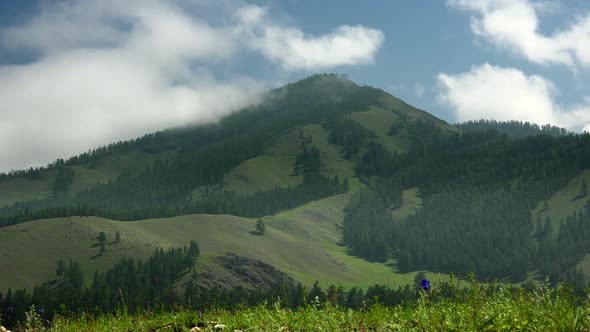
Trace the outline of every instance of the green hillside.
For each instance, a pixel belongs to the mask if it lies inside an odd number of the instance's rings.
[[[31,287],[54,277],[58,260],[76,259],[87,275],[110,268],[122,257],[147,258],[156,247],[179,247],[195,239],[203,252],[196,268],[204,285],[258,287],[252,279],[229,268],[226,259],[230,253],[254,266],[265,264],[308,286],[318,279],[322,285],[368,286],[376,283],[401,284],[412,283],[417,272],[426,271],[445,276],[452,272],[463,276],[474,271],[481,279],[523,282],[532,275],[558,280],[580,280],[576,267],[581,266],[588,273],[590,246],[584,235],[590,232],[585,196],[579,197],[582,178],[590,177],[590,136],[569,134],[514,137],[492,130],[459,129],[378,89],[362,86],[336,75],[316,75],[268,92],[266,102],[230,116],[215,125],[178,128],[111,145],[52,164],[45,168],[0,176],[0,269],[11,272],[0,276],[1,287]],[[100,256],[96,236],[103,230],[111,240],[118,231],[122,241],[107,245],[105,253]],[[258,219],[263,220],[267,228],[263,236],[251,234]],[[538,231],[537,216],[543,224],[548,216],[551,234]],[[176,281],[180,289],[191,280],[187,275]],[[544,134],[543,130],[533,128],[533,132]]]
[[[297,155],[304,146],[319,149],[321,156],[321,174],[330,177],[338,176],[342,179],[353,176],[353,164],[349,161],[343,159],[337,147],[329,142],[329,134],[321,125],[311,124],[293,130],[277,139],[273,144],[259,155],[243,162],[224,175],[222,189],[228,191],[235,191],[241,194],[250,194],[260,191],[269,190],[277,186],[286,187],[292,187],[302,183],[303,175],[294,175],[294,166]],[[193,193],[193,198],[201,197],[208,189],[200,186]],[[220,186],[214,186],[211,190],[220,190]]]
[[[123,257],[147,258],[156,247],[172,247],[185,245],[191,240],[197,240],[201,249],[201,258],[198,266],[201,272],[215,271],[217,279],[208,282],[215,283],[232,273],[219,265],[215,258],[226,253],[231,252],[269,264],[304,284],[311,284],[318,279],[323,285],[333,284],[366,287],[376,283],[400,285],[412,282],[415,273],[398,274],[387,264],[366,261],[361,258],[349,256],[345,247],[340,246],[341,238],[339,234],[343,214],[342,208],[350,197],[350,193],[316,201],[287,212],[264,219],[267,225],[266,233],[261,236],[251,235],[256,221],[227,215],[194,215],[127,222],[121,222],[93,217],[74,217],[33,221],[0,229],[0,269],[7,272],[0,275],[2,289],[34,286],[44,281],[55,278],[55,270],[58,261],[72,259],[80,263],[85,274],[89,276],[96,270],[104,270]],[[104,254],[100,255],[96,237],[101,231],[106,233],[109,244]],[[121,242],[113,243],[116,232],[121,234]],[[244,281],[237,280],[233,287]]]
[[[389,134],[389,130],[394,123],[400,123],[401,121],[400,116],[391,111],[382,108],[372,107],[369,111],[352,113],[350,117],[361,125],[375,134],[379,142],[389,149],[392,152],[399,152],[407,150],[409,146],[409,142],[406,137],[399,135],[393,136]]]
[[[583,179],[588,183],[590,180],[590,170],[586,170],[567,183],[568,184],[552,195],[547,199],[542,201],[531,211],[534,223],[538,218],[544,226],[544,222],[549,218],[553,238],[557,237],[559,231],[560,223],[573,214],[581,212],[590,198],[589,196],[584,197],[580,197],[580,193]],[[535,231],[537,231],[537,227],[535,224]]]
[[[42,199],[49,196],[52,190],[48,180],[37,180],[21,178],[15,178],[13,179],[7,180],[0,182],[0,207],[12,204],[21,201],[25,201],[35,199]]]
[[[590,196],[581,197],[582,178],[588,183],[590,180],[590,171],[586,170],[567,183],[567,185],[547,199],[541,202],[531,211],[532,219],[535,224],[534,229],[535,233],[539,232],[539,225],[544,228],[547,221],[549,221],[551,233],[551,237],[554,239],[559,235],[560,225],[574,214],[578,214],[583,212],[590,199]],[[590,254],[585,254],[577,266],[581,271],[586,281],[590,281]]]
[[[73,194],[93,187],[99,182],[107,182],[126,172],[133,174],[138,174],[146,167],[151,166],[155,160],[166,160],[174,157],[175,150],[166,150],[161,152],[151,153],[135,149],[122,153],[118,153],[106,156],[92,165],[78,165],[70,166],[73,172],[73,178],[68,193]],[[5,180],[0,180],[0,207],[6,206],[18,202],[46,198],[53,195],[53,184],[55,180],[56,170],[43,171],[39,179],[33,179],[22,177],[18,177]]]

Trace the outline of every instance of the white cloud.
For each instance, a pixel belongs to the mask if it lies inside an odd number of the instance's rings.
[[[546,2],[534,2],[527,0],[448,0],[449,5],[462,10],[475,12],[475,16],[471,17],[471,29],[473,33],[494,44],[501,48],[507,49],[525,57],[532,62],[540,64],[560,64],[568,66],[590,66],[590,11],[579,17],[565,29],[556,30],[551,35],[545,35],[539,32],[539,11],[552,6]]]
[[[33,164],[43,164],[58,157],[63,158],[115,140],[134,138],[146,133],[183,124],[213,122],[241,107],[256,102],[256,96],[262,87],[259,82],[237,78],[222,83],[203,76],[197,81],[180,84],[174,83],[175,76],[166,74],[167,68],[157,67],[151,62],[141,62],[114,51],[69,53],[58,57],[50,57],[31,65],[6,67],[0,70],[0,98],[3,102],[0,111],[4,123],[10,130],[0,132],[0,148],[3,152],[1,167],[6,170]]]
[[[360,42],[357,46],[362,47],[363,28],[352,28],[351,32],[323,35],[316,39],[305,37],[301,31],[272,23],[265,8],[254,6],[224,6],[216,2],[200,2],[207,6],[217,6],[226,17],[221,25],[213,25],[204,17],[198,17],[198,10],[186,12],[174,1],[145,0],[115,1],[117,0],[51,2],[24,25],[0,30],[0,47],[34,49],[39,55],[38,59],[28,64],[0,66],[0,149],[2,153],[0,171],[42,165],[59,158],[64,158],[113,141],[132,138],[150,132],[184,124],[214,122],[234,111],[258,101],[258,95],[267,84],[236,74],[220,81],[213,72],[212,65],[239,61],[239,51],[253,50],[262,54],[286,69],[313,69],[368,62],[376,48],[363,53],[357,49],[350,50],[350,44]],[[329,61],[312,58],[304,49],[293,59],[287,54],[267,55],[277,41],[265,34],[272,29],[283,42],[293,37],[304,44],[309,42],[326,56],[339,49],[343,56]]]
[[[304,69],[309,70],[345,65],[363,64],[372,63],[376,53],[384,41],[384,34],[379,30],[373,29],[358,25],[356,26],[342,25],[331,33],[318,36],[306,36],[300,29],[280,26],[267,19],[266,10],[259,7],[248,7],[238,13],[238,17],[242,22],[249,37],[249,47],[260,52],[271,61],[278,63],[284,68],[290,70]]]
[[[527,121],[541,125],[549,123],[559,126],[578,131],[590,125],[590,99],[586,99],[582,104],[564,107],[555,102],[555,96],[558,92],[552,82],[540,76],[534,75],[528,75],[515,68],[504,68],[486,64],[479,66],[473,66],[469,72],[453,75],[442,73],[437,76],[441,87],[439,99],[453,110],[456,120],[461,121],[484,119],[493,119],[502,121],[513,120]]]

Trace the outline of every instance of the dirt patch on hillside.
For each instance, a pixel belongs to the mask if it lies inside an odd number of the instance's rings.
[[[214,269],[210,267],[201,270],[199,274],[199,283],[206,287],[225,289],[230,289],[237,286],[241,286],[248,289],[263,288],[271,288],[282,284],[289,285],[294,285],[295,281],[290,276],[268,264],[252,258],[237,255],[233,253],[225,253],[227,254],[213,258],[220,268]]]

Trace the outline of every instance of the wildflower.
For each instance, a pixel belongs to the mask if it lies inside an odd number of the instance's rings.
[[[39,308],[38,311],[39,314],[44,314],[45,312],[44,308]]]
[[[7,314],[9,315],[13,313],[14,311],[14,307],[10,306],[7,308]]]
[[[203,316],[203,312],[202,311],[198,311],[198,316],[200,320]]]
[[[425,278],[421,280],[420,284],[420,288],[427,292],[429,291],[430,287],[430,282]]]

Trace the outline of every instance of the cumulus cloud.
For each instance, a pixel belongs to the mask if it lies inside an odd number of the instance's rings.
[[[375,54],[384,41],[384,34],[379,30],[369,28],[359,25],[355,26],[343,25],[328,34],[317,36],[306,36],[301,30],[277,25],[268,20],[265,8],[255,7],[248,7],[238,12],[238,16],[245,27],[245,33],[250,37],[249,47],[262,53],[265,57],[287,69],[292,70],[302,69],[311,70],[342,65],[365,64],[373,62]]]
[[[437,76],[441,89],[439,99],[453,110],[456,120],[461,121],[484,119],[494,119],[502,121],[513,120],[526,121],[542,125],[548,123],[574,130],[587,130],[590,126],[590,99],[586,99],[578,105],[562,106],[555,101],[555,97],[558,92],[554,84],[550,81],[540,76],[534,75],[527,75],[518,69],[514,68],[505,68],[486,64],[472,67],[470,71],[454,75],[442,73]]]
[[[198,10],[184,11],[179,2],[152,0],[108,1],[80,1],[50,2],[25,24],[0,30],[0,47],[32,50],[39,56],[31,63],[0,66],[0,149],[2,153],[0,171],[42,165],[59,158],[64,158],[116,140],[133,138],[146,133],[184,124],[213,122],[241,108],[258,102],[258,95],[267,85],[263,82],[238,74],[219,80],[212,68],[216,65],[238,61],[240,51],[259,52],[282,69],[316,69],[342,65],[353,65],[369,62],[379,46],[362,44],[363,31],[376,31],[360,27],[347,29],[339,28],[333,33],[310,38],[297,29],[274,24],[263,6],[222,6],[216,2],[201,1],[202,6],[217,6],[225,17],[217,26],[198,14]],[[310,55],[304,46],[299,50],[297,42],[313,45],[313,52],[323,51],[327,57],[340,48],[341,57],[329,61]],[[295,59],[289,54],[270,53],[277,42],[277,38],[298,50]],[[274,31],[273,37],[268,37],[267,31]],[[368,46],[366,53],[358,50]],[[357,48],[350,46],[358,41]]]
[[[566,28],[557,30],[547,36],[539,32],[539,11],[551,6],[546,2],[533,2],[529,0],[448,0],[449,6],[476,13],[471,19],[471,29],[473,33],[501,48],[507,49],[526,58],[532,62],[540,64],[560,64],[572,67],[578,66],[590,66],[590,12],[584,13]]]

